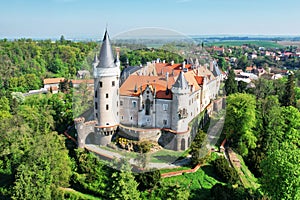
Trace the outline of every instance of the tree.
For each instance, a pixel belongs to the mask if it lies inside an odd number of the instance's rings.
[[[61,35],[60,39],[60,43],[63,44],[64,44],[66,40],[65,39],[64,35]]]
[[[236,79],[235,81],[235,75],[233,69],[232,69],[230,70],[229,71],[228,76],[225,82],[225,91],[227,96],[230,96],[228,95],[233,94],[237,92],[238,91]]]
[[[263,78],[260,78],[254,82],[255,84],[254,94],[255,94],[257,99],[263,99],[270,95],[274,95],[275,94],[274,83],[272,80],[268,80]]]
[[[63,139],[54,132],[50,132],[43,135],[40,134],[34,137],[34,142],[31,147],[24,155],[22,164],[18,167],[18,171],[16,175],[16,178],[13,197],[16,199],[24,199],[23,197],[27,197],[25,199],[49,199],[49,195],[54,198],[59,196],[59,187],[68,187],[71,174],[71,162],[68,156],[68,152],[65,148]]]
[[[228,65],[224,57],[220,57],[218,60],[218,65],[224,72],[225,70],[226,72]]]
[[[112,184],[111,189],[109,194],[109,198],[112,199],[132,200],[136,200],[140,199],[140,193],[137,188],[138,184],[135,180],[133,174],[131,173],[129,163],[126,161],[122,161],[121,167],[120,170],[122,171],[117,171],[112,174]]]
[[[262,175],[261,170],[260,163],[265,157],[267,152],[271,147],[274,143],[273,142],[277,135],[282,135],[284,126],[284,121],[282,115],[282,109],[278,100],[277,96],[268,96],[264,99],[258,99],[256,109],[256,125],[254,129],[253,129],[256,136],[257,137],[256,148],[250,150],[248,155],[245,160],[250,170],[254,173],[256,177],[260,177]]]
[[[188,200],[190,195],[189,188],[183,186],[179,184],[162,183],[153,189],[149,195],[149,196],[144,197],[144,199],[155,199],[174,200],[172,199],[179,200]]]
[[[255,109],[256,105],[255,104],[255,99],[253,95],[247,94],[236,93],[231,95],[227,98],[226,114],[224,130],[226,134],[227,140],[228,138],[235,149],[236,147],[240,154],[244,156],[248,154],[249,149],[252,149],[256,147],[256,143],[257,139],[252,129],[256,125]]]
[[[159,182],[161,178],[161,175],[159,170],[155,170],[153,171],[141,173],[135,175],[136,179],[139,184],[138,188],[143,191],[145,190],[154,188]]]
[[[249,62],[246,55],[242,55],[242,56],[238,58],[237,67],[240,69],[246,69],[246,68],[249,64]]]
[[[292,72],[290,75],[289,73],[287,84],[286,82],[285,90],[282,101],[282,105],[285,106],[296,106],[295,93],[295,84],[294,75]]]
[[[238,174],[235,169],[231,167],[229,163],[226,159],[225,157],[221,156],[214,160],[213,163],[214,169],[216,173],[221,179],[222,181],[227,182],[231,184],[235,184],[239,181],[239,177]]]
[[[92,194],[96,196],[105,197],[107,196],[107,190],[109,190],[111,183],[110,176],[111,178],[111,170],[102,163],[94,154],[82,149],[75,150],[75,155],[74,159],[76,166],[75,172],[73,173],[72,182],[72,187],[77,190],[86,193]]]
[[[207,135],[202,131],[204,130],[199,130],[194,139],[192,143],[190,148],[191,160],[192,164],[195,165],[204,163],[204,162],[207,158],[209,152],[206,146],[207,144]]]
[[[282,147],[280,149],[276,149],[270,152],[266,159],[262,161],[261,165],[263,174],[261,181],[262,185],[261,186],[264,191],[273,199],[300,199],[300,167],[299,163],[300,157],[300,149],[296,147],[296,148],[287,143],[289,142],[280,143]]]
[[[245,92],[247,88],[247,83],[243,81],[238,81],[238,85],[237,89],[238,87],[238,92],[241,93]]]
[[[9,101],[6,97],[1,97],[0,100],[0,120],[2,119],[11,117],[11,115],[9,111],[10,110]]]
[[[27,200],[36,199],[51,199],[51,181],[53,180],[53,176],[51,176],[50,167],[49,168],[49,163],[39,163],[38,165],[36,164],[27,165],[21,164],[18,169],[18,172],[16,176],[16,180],[15,185],[13,188],[14,192],[12,198],[16,200],[21,199]]]

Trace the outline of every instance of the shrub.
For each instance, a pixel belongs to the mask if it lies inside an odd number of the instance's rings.
[[[229,166],[229,164],[226,159],[222,156],[213,161],[213,165],[216,173],[222,180],[222,181],[227,182],[231,184],[235,184],[239,181],[239,177],[238,174],[235,169]]]

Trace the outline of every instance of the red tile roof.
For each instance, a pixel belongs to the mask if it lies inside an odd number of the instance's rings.
[[[197,80],[198,85],[203,85],[203,83],[204,77],[200,76],[195,76],[196,82]]]
[[[44,84],[57,84],[61,82],[62,81],[64,81],[64,78],[48,78],[44,79]]]

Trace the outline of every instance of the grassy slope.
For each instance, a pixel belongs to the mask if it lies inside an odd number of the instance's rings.
[[[206,165],[202,167],[196,172],[194,173],[187,173],[180,176],[165,178],[161,181],[172,184],[178,184],[182,186],[182,187],[189,188],[191,192],[191,199],[205,199],[209,197],[210,195],[210,190],[216,183],[220,183],[220,182],[214,174],[214,173],[213,169],[211,165]]]

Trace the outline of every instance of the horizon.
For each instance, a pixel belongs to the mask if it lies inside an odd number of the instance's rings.
[[[287,0],[283,8],[281,0],[268,0],[262,1],[256,0],[250,1],[230,0],[226,1],[220,0],[202,0],[198,1],[194,0],[178,0],[174,1],[170,0],[139,1],[135,0],[123,1],[117,0],[107,1],[87,0],[89,1],[77,0],[51,0],[45,1],[33,0],[29,0],[25,2],[21,0],[2,1],[2,9],[0,13],[0,38],[59,38],[62,34],[67,38],[75,38],[79,37],[90,38],[101,38],[106,26],[112,36],[125,31],[128,31],[142,27],[157,27],[162,29],[175,30],[187,36],[201,35],[210,36],[228,35],[229,36],[251,36],[255,35],[270,36],[300,36],[300,27],[295,25],[294,21],[300,18],[300,14],[297,9],[300,7],[300,2],[295,0]]]

